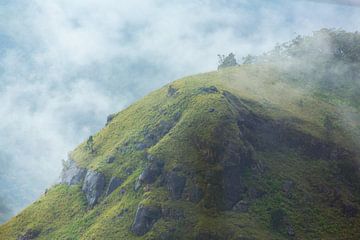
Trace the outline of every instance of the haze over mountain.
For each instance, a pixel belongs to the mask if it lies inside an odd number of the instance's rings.
[[[330,29],[322,29],[309,36],[299,36],[261,55],[245,57],[244,64],[237,65],[233,54],[222,57],[218,71],[194,75],[172,82],[142,98],[119,113],[109,115],[105,126],[98,132],[90,136],[69,154],[67,161],[63,161],[63,168],[59,182],[45,191],[40,198],[11,220],[0,226],[0,239],[149,239],[153,240],[194,239],[198,240],[299,239],[360,239],[360,207],[360,107],[360,34]]]
[[[36,199],[44,189],[54,183],[61,170],[61,159],[67,158],[67,153],[84,139],[101,128],[107,115],[122,109],[153,90],[178,77],[216,69],[216,54],[234,52],[239,61],[248,54],[260,54],[269,50],[278,42],[285,42],[300,34],[310,34],[314,30],[324,27],[342,28],[354,32],[360,24],[358,9],[345,6],[299,1],[148,1],[108,1],[104,2],[92,1],[2,1],[0,3],[0,17],[7,20],[0,23],[0,111],[2,118],[0,125],[0,200],[3,204],[0,221],[5,220]]]

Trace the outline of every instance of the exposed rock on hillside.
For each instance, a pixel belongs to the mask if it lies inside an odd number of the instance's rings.
[[[139,206],[136,213],[135,219],[134,221],[131,229],[133,233],[139,236],[143,235],[151,229],[153,225],[161,216],[161,208],[154,206]]]
[[[91,170],[89,170],[86,175],[84,181],[82,188],[82,191],[85,193],[88,204],[91,207],[95,205],[102,194],[104,190],[105,184],[105,176],[101,173],[96,172]]]
[[[87,170],[83,168],[78,167],[75,161],[74,161],[70,159],[68,161],[64,163],[63,169],[60,177],[61,179],[61,183],[70,185],[81,184],[84,179],[87,172]]]
[[[123,183],[123,180],[119,178],[115,177],[112,177],[109,182],[109,183],[108,187],[106,191],[106,195],[109,195],[110,194],[118,187]]]

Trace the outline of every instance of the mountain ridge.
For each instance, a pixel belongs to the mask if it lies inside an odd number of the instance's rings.
[[[52,187],[37,201],[6,223],[0,226],[0,239],[225,239],[359,239],[360,181],[358,159],[360,110],[345,98],[344,92],[338,92],[340,101],[328,94],[323,86],[301,86],[295,80],[303,81],[304,76],[274,63],[261,62],[222,69],[218,71],[190,76],[173,82],[151,93],[119,113],[109,116],[106,126],[102,130],[90,137],[69,154],[69,159],[64,165],[60,183]],[[318,66],[320,77],[324,66],[321,61]]]

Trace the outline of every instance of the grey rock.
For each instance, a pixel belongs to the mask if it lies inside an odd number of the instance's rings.
[[[203,197],[204,196],[204,192],[202,188],[198,186],[193,186],[195,187],[191,188],[189,196],[189,200],[194,203],[198,203]]]
[[[106,195],[109,195],[110,194],[123,183],[123,180],[119,178],[115,177],[112,177],[109,182],[109,183],[108,187],[106,191]]]
[[[127,175],[131,175],[133,173],[133,169],[131,168],[127,168],[125,171],[125,172]]]
[[[168,88],[167,96],[170,97],[174,96],[176,93],[177,91],[178,90],[170,85]]]
[[[134,234],[138,236],[142,236],[143,235],[149,231],[157,220],[161,218],[161,208],[156,206],[139,206],[136,213],[134,221],[132,225],[131,230]]]
[[[149,145],[145,143],[137,143],[135,146],[136,150],[143,150],[151,146],[152,145]]]
[[[247,201],[243,200],[239,201],[233,208],[233,210],[241,213],[248,212],[249,207],[249,203]]]
[[[181,198],[185,185],[186,181],[186,177],[178,175],[176,172],[170,172],[167,177],[167,187],[170,193],[171,198],[176,200]]]
[[[215,86],[211,86],[209,87],[201,87],[200,90],[201,92],[206,93],[215,93],[219,92],[217,88]]]
[[[266,192],[260,189],[254,187],[250,187],[248,191],[248,195],[250,199],[254,200],[262,197],[266,194]]]
[[[140,180],[138,178],[137,181],[135,183],[134,190],[137,191],[139,190],[142,184]]]
[[[107,125],[113,120],[116,115],[115,113],[113,114],[111,114],[107,116],[107,120],[106,125]]]
[[[91,170],[89,170],[86,175],[84,181],[82,188],[82,191],[85,193],[88,204],[91,207],[95,205],[102,194],[104,190],[105,184],[105,176],[101,173],[96,172]]]
[[[41,232],[38,230],[33,230],[32,229],[28,230],[24,235],[18,237],[17,240],[31,240],[37,238],[40,234]]]
[[[155,182],[158,177],[162,172],[163,166],[164,166],[164,162],[153,157],[151,158],[151,163],[149,163],[149,164],[140,175],[138,179],[135,184],[135,190],[136,192],[140,188],[143,183],[146,184],[150,184],[154,182]]]
[[[295,236],[295,232],[292,226],[290,225],[288,225],[287,228],[287,232],[288,236],[294,237]]]
[[[294,186],[294,182],[291,180],[286,180],[283,182],[282,189],[285,193],[289,193],[293,188]]]
[[[79,184],[84,180],[87,170],[83,168],[78,167],[75,161],[74,161],[70,159],[68,161],[63,163],[63,167],[61,175],[61,183],[69,185],[72,185]]]
[[[223,174],[222,172],[223,190],[223,207],[225,210],[229,210],[241,199],[241,195],[245,192],[246,189],[243,183],[242,178],[242,167],[240,166],[234,166],[230,167],[224,167]]]
[[[179,220],[185,218],[185,214],[183,210],[175,208],[166,208],[162,209],[162,217],[165,219],[172,219]]]
[[[110,156],[106,159],[106,163],[113,163],[114,162],[116,158],[114,156]]]
[[[139,177],[139,179],[142,183],[149,184],[153,183],[160,174],[161,174],[163,166],[163,162],[157,161],[152,163],[146,168],[144,170]]]

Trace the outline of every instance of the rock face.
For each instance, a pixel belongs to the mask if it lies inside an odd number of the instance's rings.
[[[112,177],[110,180],[108,187],[106,191],[106,195],[109,195],[110,194],[118,187],[123,183],[123,180],[119,178],[115,177]]]
[[[177,91],[178,90],[170,85],[168,88],[167,96],[170,97],[174,96],[176,93]]]
[[[244,200],[242,200],[238,202],[233,208],[233,210],[241,213],[247,212],[249,208],[249,203],[246,201]]]
[[[83,185],[82,190],[85,193],[88,204],[91,207],[95,205],[102,194],[104,190],[105,184],[105,179],[104,174],[89,170],[86,175],[84,181]]]
[[[138,236],[141,236],[148,232],[152,227],[157,220],[161,217],[161,209],[160,207],[152,206],[139,206],[136,213],[135,219],[131,228],[131,231]]]
[[[201,87],[200,90],[202,93],[215,93],[219,92],[217,88],[215,86],[212,86],[208,87]]]
[[[64,165],[63,168],[61,175],[61,183],[69,185],[72,185],[79,184],[84,180],[87,170],[83,168],[78,167],[76,164],[76,162],[70,159],[71,160],[69,160],[62,165]]]
[[[170,193],[171,198],[177,200],[181,198],[182,193],[185,186],[186,181],[186,177],[178,175],[176,172],[171,172],[168,174],[167,181],[167,186]]]
[[[164,166],[164,162],[160,160],[153,160],[144,170],[140,175],[135,185],[135,190],[138,190],[142,184],[149,184],[153,183],[162,172],[163,166]]]
[[[17,238],[17,240],[31,240],[36,238],[40,235],[40,231],[38,230],[30,230],[32,229],[29,230],[23,235]]]
[[[107,120],[106,125],[107,125],[115,118],[116,114],[111,114],[107,116]]]

